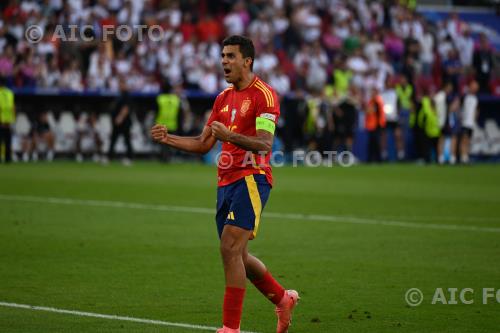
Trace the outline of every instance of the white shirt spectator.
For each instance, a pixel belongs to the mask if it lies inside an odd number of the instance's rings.
[[[276,14],[272,21],[273,26],[273,30],[275,34],[280,35],[282,34],[288,29],[289,25],[289,21],[282,9],[276,13]]]
[[[41,69],[41,78],[39,83],[41,87],[46,88],[58,88],[61,80],[61,74],[58,68],[50,68],[49,69],[47,65],[43,65]]]
[[[476,119],[476,115],[478,104],[478,99],[476,95],[468,94],[467,94],[465,98],[463,103],[462,116],[462,126],[469,129],[473,129],[475,127]]]
[[[347,63],[347,67],[353,71],[355,73],[362,73],[366,72],[369,68],[368,64],[364,58],[359,56],[353,56],[348,59]]]
[[[268,81],[271,86],[277,91],[279,95],[284,95],[290,91],[290,80],[288,76],[283,73],[279,71],[278,71],[274,73],[271,73],[269,81]]]
[[[206,60],[212,62],[220,62],[220,58],[221,50],[220,44],[212,41],[213,42],[204,42],[199,44],[197,52],[199,53],[197,54],[201,56]]]
[[[44,57],[49,54],[53,54],[52,55],[56,53],[56,48],[55,50],[54,44],[49,41],[45,41],[43,39],[40,43],[36,44],[36,48],[37,54]]]
[[[385,85],[388,77],[394,75],[394,70],[392,66],[387,62],[383,60],[382,60],[377,63],[372,68],[376,70],[376,74],[375,77],[376,81],[375,85],[379,91],[381,91],[385,90]]]
[[[244,30],[245,28],[244,23],[241,17],[238,13],[234,12],[230,12],[224,19],[224,25],[226,29],[227,33],[227,35],[240,35],[244,34]]]
[[[410,27],[411,29],[411,36],[415,39],[417,40],[421,39],[424,33],[423,27],[420,21],[416,19],[414,20],[413,20]]]
[[[123,5],[123,1],[121,0],[108,0],[108,6],[109,10],[114,11],[119,11],[120,9]]]
[[[474,47],[474,41],[470,35],[466,35],[462,36],[457,36],[455,40],[456,46],[456,47],[459,51],[459,55],[461,62],[464,66],[471,66],[473,61]]]
[[[275,68],[279,63],[279,61],[276,55],[272,52],[264,52],[256,59],[255,64],[255,71],[258,72],[270,72],[274,70]]]
[[[443,61],[448,59],[448,54],[449,56],[450,51],[454,49],[454,46],[452,42],[448,40],[443,40],[439,43],[438,47],[438,51]]]
[[[434,97],[434,101],[438,118],[438,122],[441,129],[445,124],[447,109],[446,97],[446,93],[444,90],[440,90]]]
[[[117,59],[115,62],[115,67],[117,74],[122,75],[126,75],[131,71],[132,65],[129,59],[128,59],[124,57],[124,58]]]
[[[208,66],[206,70],[201,79],[202,84],[200,84],[200,86],[201,90],[207,93],[213,94],[217,92],[218,92],[218,81],[216,73],[215,67],[212,67]]]
[[[127,82],[127,85],[131,91],[141,91],[144,86],[146,83],[146,79],[142,73],[137,69],[133,68],[131,72],[126,78]]]
[[[23,13],[28,14],[32,13],[33,12],[39,13],[40,11],[40,6],[36,1],[28,0],[23,0],[22,2],[21,0],[21,4],[20,8]]]
[[[64,71],[62,75],[60,83],[60,87],[63,89],[67,89],[75,91],[83,91],[83,87],[81,74],[80,70],[76,69],[69,69],[65,71]]]
[[[423,34],[421,38],[419,40],[421,50],[420,55],[420,60],[425,63],[432,63],[434,59],[434,39],[431,33],[429,32],[428,32]]]
[[[410,36],[411,32],[411,24],[410,22],[406,20],[402,20],[396,25],[396,29],[392,29],[398,34],[398,36],[404,39],[408,38]]]
[[[62,9],[63,5],[63,1],[61,0],[50,0],[49,3],[49,7],[54,10],[58,10]]]
[[[350,36],[351,32],[349,25],[345,22],[334,28],[334,32],[336,36],[343,40]]]
[[[254,20],[248,27],[248,31],[251,37],[255,40],[259,40],[263,44],[268,44],[272,40],[273,36],[273,32],[274,32],[272,23],[263,17],[263,16],[258,19]]]
[[[89,77],[100,78],[104,78],[105,80],[111,76],[111,62],[107,56],[103,53],[99,53],[99,51],[96,51],[91,54],[90,59],[88,73]]]
[[[384,51],[384,45],[378,41],[374,40],[372,40],[367,42],[364,49],[364,53],[370,63],[373,63],[379,60],[378,56],[379,52]]]
[[[386,119],[386,121],[391,122],[397,122],[399,118],[398,113],[397,102],[398,98],[395,89],[388,89],[384,91],[383,91],[381,95],[384,105],[384,111]]]
[[[304,44],[302,48],[295,54],[293,61],[295,68],[298,69],[304,67],[310,60],[310,48],[309,46]]]
[[[311,13],[306,17],[302,31],[302,35],[305,41],[309,42],[313,42],[319,39],[319,38],[321,34],[321,18],[315,14]]]

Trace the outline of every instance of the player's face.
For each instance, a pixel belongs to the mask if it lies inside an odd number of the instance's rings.
[[[225,80],[229,83],[233,83],[237,82],[241,80],[243,71],[248,70],[249,66],[249,58],[244,58],[239,49],[239,45],[226,45],[223,49],[221,55],[222,66],[224,71],[224,76]]]

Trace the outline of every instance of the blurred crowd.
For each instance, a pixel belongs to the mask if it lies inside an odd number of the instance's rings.
[[[421,132],[414,131],[416,150],[421,158],[426,158],[429,145],[434,147],[436,132],[429,136],[429,109],[439,120],[439,137],[450,120],[451,104],[460,115],[456,121],[462,121],[466,95],[480,93],[500,95],[500,72],[495,60],[496,52],[484,34],[475,35],[470,26],[455,14],[442,21],[432,24],[416,12],[416,0],[276,0],[226,1],[189,0],[183,1],[153,0],[10,0],[0,3],[0,73],[9,87],[57,89],[72,91],[95,91],[118,92],[122,83],[132,92],[159,93],[164,82],[187,89],[214,94],[227,86],[221,75],[220,60],[220,42],[226,35],[245,34],[253,39],[256,49],[254,71],[282,96],[289,94],[304,102],[296,107],[303,108],[303,119],[294,119],[283,132],[286,146],[294,148],[294,127],[298,128],[303,139],[310,149],[344,147],[351,149],[356,126],[361,123],[370,134],[368,141],[369,160],[383,160],[387,154],[384,128],[390,128],[395,137],[398,159],[405,158],[404,136],[406,128],[420,128]],[[115,27],[126,25],[132,28],[131,38],[121,38],[118,33],[104,38],[106,27]],[[35,43],[27,39],[26,30],[33,25],[39,26],[44,36]],[[140,32],[140,26],[156,27],[162,38]],[[435,97],[445,89],[446,93],[444,108]]]
[[[252,38],[256,46],[255,71],[271,84],[281,95],[292,91],[307,92],[321,89],[334,80],[332,74],[342,57],[352,74],[352,84],[367,92],[373,84],[380,90],[384,89],[387,76],[405,75],[418,91],[431,83],[438,88],[444,80],[450,79],[461,90],[472,76],[478,80],[481,92],[500,94],[500,81],[493,64],[494,52],[485,36],[474,36],[469,26],[455,14],[433,26],[415,11],[415,2],[404,0],[318,0],[314,1],[292,0],[213,1],[203,0],[174,1],[169,0],[9,0],[0,3],[0,75],[7,77],[9,86],[23,87],[59,88],[69,90],[105,90],[118,91],[120,80],[125,79],[132,91],[157,92],[163,79],[175,83],[182,82],[185,88],[202,90],[208,93],[215,93],[227,86],[220,74],[220,42],[226,35],[245,34]],[[119,32],[104,38],[106,27],[117,27],[121,25],[131,26],[133,34],[130,38],[119,38]],[[35,43],[28,41],[25,32],[34,24],[43,32],[43,38]],[[145,32],[138,25],[161,27],[161,40]]]

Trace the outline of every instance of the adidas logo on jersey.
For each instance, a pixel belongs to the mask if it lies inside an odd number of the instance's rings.
[[[229,108],[227,104],[220,110],[221,113],[228,112]]]

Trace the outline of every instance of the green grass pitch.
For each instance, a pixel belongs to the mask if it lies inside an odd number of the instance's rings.
[[[500,289],[500,168],[495,165],[460,167],[426,167],[410,165],[388,165],[324,168],[275,168],[275,183],[256,239],[250,243],[250,250],[262,259],[285,287],[297,289],[302,296],[289,333],[339,332],[498,332],[500,328],[500,303],[492,297],[483,305],[483,288]],[[214,167],[195,165],[164,165],[142,162],[129,168],[116,164],[107,165],[60,163],[0,165],[0,302],[15,303],[207,326],[220,326],[224,283],[214,218],[216,171]],[[204,332],[199,330],[84,317],[0,306],[0,332],[180,332]],[[242,325],[242,330],[266,333],[275,332],[274,308],[248,283]],[[431,304],[436,288],[442,288],[449,302],[451,295],[447,288],[472,289],[465,297],[474,304],[465,304],[458,299],[458,304]],[[410,307],[405,300],[405,292],[411,288],[419,288],[425,296],[420,306]],[[46,198],[59,198],[49,204]],[[121,206],[110,202],[130,203]]]

